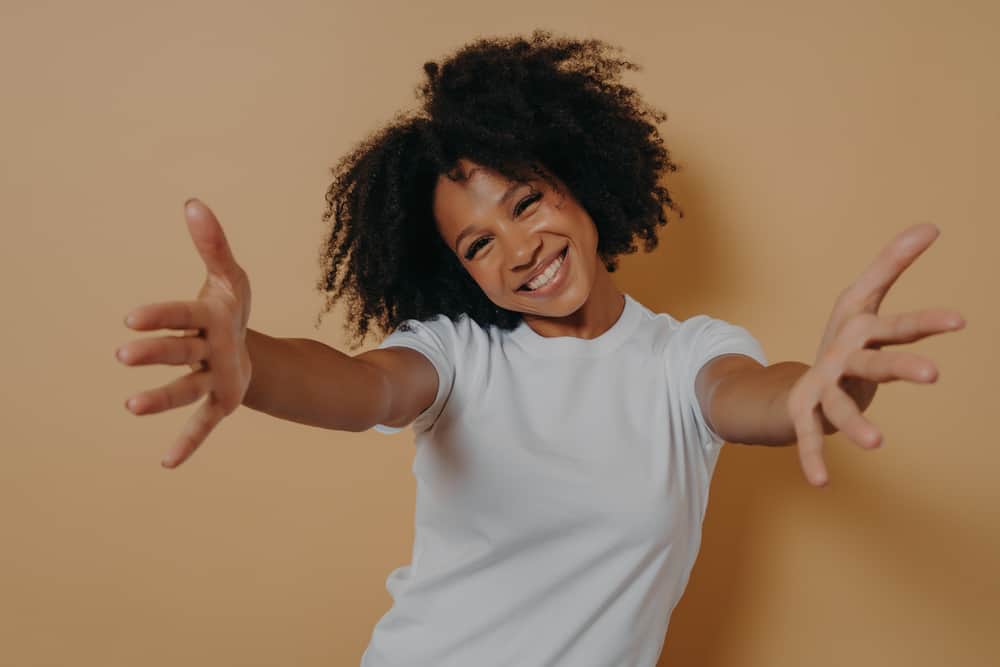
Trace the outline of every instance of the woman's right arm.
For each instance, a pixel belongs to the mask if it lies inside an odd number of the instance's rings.
[[[371,428],[387,415],[389,385],[380,368],[361,359],[341,352],[317,340],[301,338],[274,338],[249,328],[245,336],[252,367],[250,385],[242,401],[243,405],[279,418],[324,428],[359,432]]]
[[[280,418],[323,428],[360,432],[379,424],[402,427],[407,425],[432,404],[438,389],[437,370],[423,354],[404,347],[377,348],[352,357],[316,340],[300,338],[274,338],[248,328],[246,338],[253,369],[250,385],[242,404]]]
[[[353,358],[318,341],[295,338],[273,338],[247,328],[251,301],[250,279],[234,258],[222,228],[212,212],[201,202],[191,199],[184,208],[189,232],[207,270],[206,279],[195,300],[148,304],[131,309],[125,325],[136,331],[184,330],[184,335],[140,339],[125,343],[116,350],[116,357],[128,366],[153,364],[188,365],[193,371],[161,386],[135,394],[126,402],[126,409],[137,415],[148,415],[184,406],[206,397],[190,417],[161,463],[171,469],[189,458],[221,420],[242,404],[278,417],[325,428],[361,431],[379,423],[393,426],[407,423],[434,399],[438,380],[432,363],[416,351],[396,347],[376,349]]]

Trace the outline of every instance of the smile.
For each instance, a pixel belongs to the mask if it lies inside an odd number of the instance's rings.
[[[553,293],[562,287],[567,273],[566,266],[569,260],[568,255],[568,244],[561,254],[551,262],[542,274],[516,291],[533,296],[545,296]],[[535,285],[537,289],[531,289],[528,285]]]

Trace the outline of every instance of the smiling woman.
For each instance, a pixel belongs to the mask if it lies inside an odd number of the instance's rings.
[[[542,335],[595,336],[621,313],[624,298],[609,281],[620,255],[636,252],[639,239],[647,252],[657,247],[657,229],[667,223],[665,208],[678,210],[660,179],[675,169],[656,127],[667,115],[647,105],[634,90],[620,83],[621,71],[639,67],[621,57],[617,48],[600,41],[558,38],[540,29],[527,38],[489,38],[470,43],[439,63],[425,62],[418,110],[398,114],[395,121],[363,140],[337,164],[327,198],[331,228],[322,252],[323,275],[317,286],[327,297],[318,321],[341,300],[346,303],[355,346],[360,346],[374,321],[382,331],[392,331],[409,319],[468,316],[480,326],[510,331],[525,320]],[[565,282],[534,293],[517,290],[563,247],[568,247]]]
[[[540,166],[538,177],[525,182],[512,181],[495,171],[461,159],[457,171],[440,177],[434,192],[433,211],[437,230],[489,301],[506,310],[521,313],[523,320],[542,336],[572,335],[581,338],[593,338],[608,329],[621,312],[624,298],[612,282],[608,270],[599,259],[597,229],[589,214],[557,176]]]
[[[440,64],[426,62],[421,107],[368,138],[338,164],[328,198],[333,224],[324,253],[327,306],[346,295],[356,338],[363,339],[371,319],[389,333],[376,348],[356,356],[381,376],[383,407],[375,431],[392,435],[411,425],[416,441],[417,508],[412,562],[393,571],[385,584],[395,603],[375,627],[361,662],[364,667],[463,665],[614,665],[652,667],[659,656],[671,611],[682,593],[696,555],[710,480],[722,441],[707,423],[695,391],[695,375],[714,357],[738,353],[766,365],[761,345],[743,328],[702,315],[684,322],[650,310],[617,288],[612,279],[619,255],[635,252],[638,239],[651,251],[672,201],[659,179],[673,166],[654,125],[665,118],[617,80],[622,70],[636,68],[599,40],[556,39],[541,30],[528,39],[484,39],[466,46]]]
[[[366,140],[339,163],[328,196],[332,228],[323,255],[328,305],[346,296],[356,337],[363,339],[371,319],[389,332],[376,348],[353,357],[309,339],[276,339],[249,329],[250,278],[237,262],[212,211],[195,199],[185,207],[189,231],[209,273],[197,300],[137,308],[130,327],[191,329],[200,335],[133,343],[118,352],[123,363],[190,363],[193,372],[129,401],[135,415],[164,411],[207,397],[162,465],[171,469],[187,459],[223,417],[242,404],[279,418],[341,430],[395,433],[411,425],[417,444],[413,470],[418,479],[413,561],[391,573],[386,583],[394,605],[374,627],[362,667],[469,665],[613,665],[653,667],[660,653],[668,623],[697,555],[709,484],[722,442],[699,403],[698,372],[717,356],[739,354],[766,365],[761,345],[743,328],[702,315],[682,322],[651,310],[617,288],[612,278],[619,254],[634,252],[639,238],[652,250],[670,198],[658,178],[673,167],[651,121],[662,119],[616,78],[629,65],[598,40],[557,39],[539,31],[529,39],[490,39],[474,42],[439,64],[426,63],[421,112],[403,117]],[[716,395],[728,398],[741,384],[722,383]]]
[[[212,211],[195,199],[184,207],[188,230],[208,273],[197,299],[145,305],[130,312],[126,325],[137,330],[178,329],[198,334],[134,341],[116,351],[121,363],[188,365],[193,372],[129,399],[125,407],[138,416],[162,412],[205,399],[162,464],[171,469],[184,462],[223,418],[244,405],[276,417],[330,429],[391,434],[412,427],[417,494],[412,559],[385,580],[394,604],[374,627],[361,667],[423,667],[515,665],[653,667],[659,658],[668,624],[698,555],[710,484],[724,441],[780,445],[795,437],[806,478],[816,486],[827,483],[821,436],[838,428],[866,449],[881,443],[881,432],[861,416],[882,381],[934,382],[937,366],[916,355],[879,349],[963,327],[959,313],[942,309],[880,317],[880,303],[899,276],[941,233],[935,225],[917,225],[899,235],[836,301],[812,367],[795,361],[768,365],[761,344],[743,327],[701,313],[682,321],[651,310],[617,287],[612,275],[622,254],[654,249],[672,199],[659,180],[673,165],[655,127],[664,117],[618,80],[622,70],[637,68],[600,40],[557,39],[540,30],[529,38],[479,39],[441,61],[424,63],[419,107],[365,139],[337,164],[327,198],[331,229],[321,252],[326,308],[344,299],[356,342],[363,341],[373,321],[386,335],[376,348],[352,357],[313,339],[275,339],[248,328],[251,297],[249,275],[237,262]]]

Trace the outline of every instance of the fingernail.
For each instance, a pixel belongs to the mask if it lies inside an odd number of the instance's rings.
[[[193,202],[197,201],[197,198],[190,198],[184,203],[184,208],[189,212],[194,212],[195,208],[193,205]]]
[[[134,411],[136,403],[135,399],[133,398],[129,398],[125,403],[126,410],[127,409],[131,411]]]
[[[161,466],[165,468],[171,468],[173,464],[173,462],[169,459],[165,459],[161,460]]]
[[[128,314],[125,319],[124,322],[126,326],[131,327],[135,325],[136,317],[132,314]]]

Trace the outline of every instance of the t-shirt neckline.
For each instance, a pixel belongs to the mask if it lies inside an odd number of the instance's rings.
[[[619,317],[611,327],[600,335],[591,339],[586,339],[570,336],[548,337],[542,336],[536,332],[523,320],[510,334],[510,339],[531,354],[549,356],[600,356],[613,351],[631,335],[639,322],[641,314],[640,306],[629,294],[624,293],[625,302],[623,310]]]

